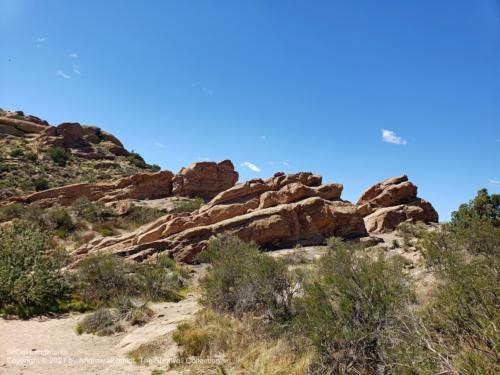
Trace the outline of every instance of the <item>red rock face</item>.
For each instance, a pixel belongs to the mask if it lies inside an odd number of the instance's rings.
[[[212,162],[202,162],[194,163],[187,167],[180,170],[173,180],[173,194],[178,196],[195,197],[200,197],[206,200],[211,199],[220,192],[230,188],[235,185],[238,179],[238,173],[234,170],[234,166],[232,162],[227,160],[218,163]]]
[[[438,214],[430,203],[417,197],[417,188],[413,183],[409,182],[407,176],[402,176],[389,178],[368,188],[362,195],[357,203],[359,211],[364,217],[366,228],[369,233],[380,233],[393,230],[400,222],[409,221],[438,222]]]
[[[342,189],[340,184],[321,185],[321,177],[310,173],[301,173],[289,175],[279,173],[268,180],[259,179],[240,184],[220,193],[198,211],[190,214],[175,214],[167,215],[133,233],[122,236],[96,240],[78,250],[74,255],[81,256],[89,252],[100,251],[113,252],[140,261],[160,252],[170,253],[177,261],[191,262],[197,253],[204,249],[210,237],[226,232],[231,232],[246,241],[252,241],[264,247],[281,247],[301,241],[311,243],[318,243],[330,236],[353,237],[366,235],[364,222],[356,206],[339,200]]]

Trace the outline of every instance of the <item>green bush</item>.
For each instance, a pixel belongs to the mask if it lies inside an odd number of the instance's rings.
[[[49,235],[34,224],[18,223],[11,226],[0,228],[0,309],[7,313],[27,317],[57,311],[61,300],[68,297],[69,287],[61,269],[66,264],[66,258],[63,252],[50,248]]]
[[[151,222],[165,215],[165,213],[155,208],[135,206],[131,208],[131,209],[122,219],[126,227],[135,228]]]
[[[65,237],[72,231],[76,228],[76,226],[71,216],[66,208],[56,205],[49,209],[41,216],[39,220],[41,224],[45,229],[53,231],[56,236],[60,237]]]
[[[49,189],[49,183],[47,179],[40,177],[41,178],[36,178],[33,182],[34,187],[36,191],[43,191]]]
[[[120,296],[125,296],[132,295],[136,289],[135,281],[132,274],[133,266],[125,261],[124,259],[113,254],[91,254],[84,259],[78,266],[78,275],[77,275],[79,291],[83,299],[93,302],[96,305],[109,305],[112,301]]]
[[[500,226],[500,194],[495,194],[489,195],[487,189],[480,189],[475,198],[468,203],[465,203],[460,206],[458,210],[453,212],[450,224],[452,230],[458,227],[460,228],[468,227],[470,224],[478,221],[487,222],[496,227]]]
[[[47,153],[49,156],[53,161],[53,162],[59,166],[66,166],[67,162],[69,161],[71,157],[71,153],[66,149],[61,147],[52,147],[47,150]]]
[[[101,222],[116,215],[115,211],[111,207],[106,207],[104,203],[100,202],[92,202],[86,197],[80,197],[73,202],[71,207],[77,216],[83,218],[88,221],[92,223]]]
[[[114,235],[114,231],[110,227],[104,226],[100,226],[96,229],[99,234],[104,237],[112,236]]]
[[[34,162],[38,160],[38,155],[36,153],[32,152],[29,152],[25,154],[25,158],[29,161]]]
[[[193,212],[199,209],[204,202],[202,198],[197,198],[193,199],[187,200],[174,201],[174,204],[173,202],[174,207],[171,211],[172,213]]]
[[[23,156],[24,154],[23,150],[17,147],[15,148],[13,148],[10,152],[10,156],[14,158],[17,158]]]
[[[95,334],[99,336],[105,336],[115,334],[113,333],[122,331],[122,327],[116,322],[116,318],[109,309],[100,309],[84,317],[81,322],[78,323],[76,330],[78,334],[87,333]]]
[[[320,365],[330,373],[377,373],[386,361],[390,344],[385,338],[385,333],[397,323],[400,315],[412,299],[412,294],[409,279],[403,274],[403,262],[398,256],[387,259],[380,253],[376,258],[353,249],[337,241],[331,249],[319,262],[318,277],[304,283],[302,296],[296,300],[295,306],[297,315],[296,328],[299,333],[309,338],[318,350]]]
[[[258,248],[254,245],[246,243],[231,235],[222,235],[209,241],[208,250],[199,258],[211,263],[210,271],[205,278],[201,280],[203,303],[218,311],[225,312],[242,313],[248,311],[262,311],[269,317],[275,319],[289,319],[291,315],[291,307],[292,299],[296,291],[296,285],[284,262],[272,258],[260,252]]]
[[[8,221],[22,216],[23,210],[24,210],[22,205],[18,203],[12,203],[5,206],[0,207],[0,222],[3,221]]]
[[[165,255],[160,255],[154,263],[147,263],[139,265],[136,271],[138,292],[143,296],[149,300],[154,301],[178,301],[182,299],[178,292],[184,285],[183,281],[178,271],[174,261]]]
[[[132,151],[129,154],[126,158],[131,164],[138,168],[145,169],[149,166],[147,164],[141,155]]]

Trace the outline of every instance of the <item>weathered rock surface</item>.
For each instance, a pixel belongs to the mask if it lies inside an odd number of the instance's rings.
[[[87,126],[76,123],[63,123],[57,126],[51,126],[45,129],[40,138],[40,144],[47,146],[56,146],[71,149],[76,149],[84,153],[91,153],[94,151],[90,144],[99,144],[115,155],[120,156],[126,156],[130,153],[124,148],[122,143],[113,135],[102,130],[98,127],[94,126]]]
[[[370,233],[380,233],[393,230],[400,222],[409,221],[438,222],[438,214],[429,202],[417,197],[417,187],[409,181],[407,175],[402,176],[389,178],[368,188],[361,196],[357,203],[359,212],[364,216],[367,231]]]
[[[166,197],[171,194],[173,174],[167,170],[154,173],[142,173],[123,178],[111,183],[85,183],[69,185],[38,192],[24,196],[11,198],[11,202],[29,203],[38,202],[43,205],[50,205],[57,203],[64,205],[70,204],[80,197],[85,197],[92,201],[110,202],[128,199],[154,199]]]
[[[252,241],[264,247],[282,247],[300,241],[307,243],[318,243],[330,236],[353,237],[366,235],[363,219],[355,205],[339,200],[342,188],[340,184],[321,185],[321,177],[310,173],[301,173],[289,175],[279,173],[269,179],[265,180],[258,179],[239,184],[219,194],[199,210],[189,214],[175,214],[167,215],[129,234],[95,240],[75,252],[75,256],[81,256],[89,252],[99,251],[112,252],[136,260],[141,261],[157,253],[166,252],[172,255],[177,261],[192,262],[196,254],[205,248],[208,240],[212,236],[226,232],[231,232],[246,241]]]
[[[193,197],[200,197],[206,200],[209,200],[222,191],[230,188],[235,185],[238,179],[238,172],[235,171],[233,163],[229,160],[225,160],[218,163],[212,162],[200,162],[194,163],[187,167],[182,169],[175,176],[173,180],[173,194],[178,196]]]

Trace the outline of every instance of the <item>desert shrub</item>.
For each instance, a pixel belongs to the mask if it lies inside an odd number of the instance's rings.
[[[66,208],[56,205],[49,209],[41,216],[40,221],[43,227],[46,229],[54,231],[55,235],[61,237],[65,237],[72,231],[76,228],[76,226],[70,214]]]
[[[63,252],[50,248],[50,236],[36,225],[24,223],[18,223],[0,229],[0,307],[4,312],[27,317],[58,310],[59,302],[67,297],[69,288],[61,269],[65,265],[66,259]]]
[[[71,156],[70,152],[66,149],[61,147],[52,147],[47,150],[47,153],[49,156],[53,161],[53,162],[59,166],[66,166],[67,162],[69,161]]]
[[[142,301],[133,299],[128,297],[122,297],[117,299],[115,306],[118,312],[119,319],[124,320],[129,322],[133,325],[142,325],[148,322],[154,314],[153,310],[149,309],[147,302]]]
[[[5,206],[0,207],[0,221],[7,221],[21,216],[23,212],[23,207],[21,204],[17,203],[13,203]]]
[[[185,356],[199,356],[208,349],[209,341],[209,334],[206,329],[198,329],[194,328],[192,324],[188,323],[181,323],[177,328],[173,335],[173,340],[181,346],[182,346],[183,352]]]
[[[91,301],[96,305],[108,305],[119,296],[124,296],[133,295],[136,289],[135,281],[132,274],[133,266],[127,263],[124,259],[113,254],[91,254],[84,259],[78,266],[78,276],[77,274],[79,292],[85,300]]]
[[[319,262],[318,277],[304,283],[303,295],[296,300],[295,306],[297,310],[296,327],[299,333],[309,338],[317,350],[319,356],[318,365],[330,373],[376,373],[385,362],[390,342],[385,339],[385,332],[397,324],[400,315],[412,298],[410,282],[403,272],[403,264],[399,257],[386,258],[380,253],[375,259],[370,255],[358,252],[336,241],[335,245]]]
[[[0,163],[0,174],[7,172],[8,172],[12,169],[10,165],[4,163]]]
[[[173,203],[174,207],[171,211],[173,213],[192,212],[198,210],[204,202],[202,198],[194,198],[196,199],[184,200],[176,201]]]
[[[23,150],[17,147],[14,147],[10,152],[10,156],[14,158],[17,158],[23,156],[24,154]]]
[[[42,177],[38,177],[40,178],[36,178],[33,182],[34,187],[36,191],[41,191],[49,189],[49,184],[48,180]]]
[[[129,153],[129,154],[126,158],[131,164],[138,168],[144,169],[148,167],[147,163],[145,161],[141,155],[133,151]]]
[[[271,318],[287,319],[291,317],[291,303],[297,287],[284,262],[272,258],[260,252],[255,245],[246,243],[231,235],[222,235],[209,241],[208,249],[202,257],[212,265],[210,271],[201,282],[202,289],[203,303],[218,311],[226,312],[241,313],[248,311],[262,311]]]
[[[108,309],[100,309],[84,317],[77,325],[76,330],[78,334],[87,333],[95,334],[99,336],[105,336],[115,334],[113,333],[122,331],[122,329],[113,313]]]
[[[100,235],[104,237],[113,236],[114,234],[114,233],[113,229],[108,226],[100,225],[95,228],[94,228]]]
[[[122,223],[123,221],[125,227],[135,228],[151,222],[159,218],[160,217],[165,215],[165,213],[155,208],[135,206],[122,218]]]
[[[116,215],[113,209],[109,207],[106,207],[104,203],[100,202],[92,202],[86,197],[80,197],[73,202],[71,206],[76,215],[92,223],[101,222]]]
[[[151,166],[150,164],[150,169],[155,172],[157,172],[161,170],[161,167],[160,166],[156,164],[152,164]]]
[[[148,263],[142,264],[136,268],[137,287],[140,294],[149,300],[154,301],[178,301],[182,299],[178,291],[184,286],[183,280],[178,271],[175,262],[166,255],[160,255],[154,263]]]
[[[34,162],[38,159],[38,155],[36,153],[32,152],[29,152],[25,154],[25,158],[29,161]]]

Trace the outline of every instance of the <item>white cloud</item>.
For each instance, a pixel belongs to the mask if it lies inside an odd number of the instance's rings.
[[[58,71],[57,74],[59,76],[65,79],[70,79],[71,77],[63,72],[62,71]]]
[[[264,136],[263,134],[261,137],[262,140],[265,140],[266,138],[265,134]]]
[[[255,172],[259,172],[262,170],[259,167],[252,163],[247,161],[244,162],[239,165],[246,167]]]
[[[163,148],[164,146],[165,145],[159,142],[154,142],[153,145],[157,147]]]
[[[407,141],[402,138],[395,133],[394,131],[383,129],[381,129],[382,133],[382,138],[383,142],[400,145],[406,145]]]
[[[73,72],[78,75],[81,75],[81,73],[79,65],[74,64],[73,67]]]
[[[68,56],[71,58],[76,58],[79,56],[75,53],[70,53]]]
[[[282,162],[283,165],[287,167],[291,166],[290,165],[288,160],[286,160]]]
[[[500,180],[490,180],[489,183],[493,185],[500,185]]]

